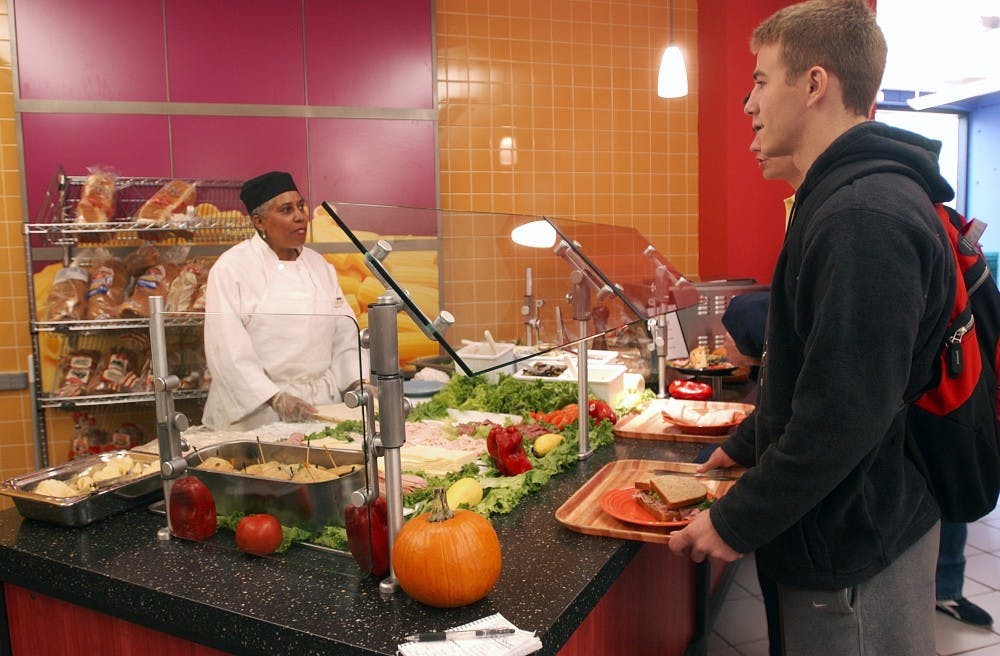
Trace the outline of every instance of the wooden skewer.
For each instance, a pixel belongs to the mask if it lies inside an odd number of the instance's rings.
[[[324,445],[324,448],[326,452],[331,463],[331,467],[336,468],[337,466],[331,451],[330,450],[328,446]]]
[[[258,434],[258,436],[256,436],[256,440],[260,457],[260,464],[262,465],[266,463],[260,439]]]

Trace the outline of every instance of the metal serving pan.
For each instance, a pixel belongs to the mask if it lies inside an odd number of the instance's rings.
[[[97,471],[114,459],[127,455],[135,461],[144,465],[158,462],[157,455],[131,451],[119,450],[78,458],[64,464],[40,470],[4,481],[0,489],[0,493],[11,497],[15,506],[24,517],[69,527],[84,526],[109,516],[152,501],[162,494],[162,484],[158,465],[147,474],[113,481],[93,492],[71,497],[53,497],[38,494],[32,491],[41,482],[48,479],[66,481]]]
[[[364,486],[363,457],[359,451],[313,448],[291,444],[259,442],[251,440],[238,440],[201,448],[195,453],[186,455],[190,473],[198,477],[212,492],[218,513],[268,513],[274,515],[283,525],[299,527],[312,531],[319,531],[325,526],[344,526],[344,513],[352,492]],[[264,461],[276,461],[286,464],[302,464],[307,462],[329,468],[331,455],[337,465],[357,465],[357,470],[333,480],[312,482],[285,481],[233,472],[199,469],[197,465],[213,456],[229,461],[238,471],[261,462],[262,454]]]

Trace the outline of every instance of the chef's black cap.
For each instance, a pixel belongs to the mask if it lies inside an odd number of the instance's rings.
[[[246,181],[242,186],[240,197],[249,213],[273,198],[287,191],[298,191],[293,179],[289,172],[271,171]]]

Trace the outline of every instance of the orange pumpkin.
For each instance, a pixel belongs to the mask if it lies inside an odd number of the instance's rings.
[[[397,534],[392,551],[392,565],[399,585],[411,597],[427,605],[440,608],[450,608],[470,604],[486,596],[498,580],[501,568],[501,551],[496,533],[489,521],[476,513],[463,509],[452,511],[448,505],[445,490],[437,487],[434,492],[431,510],[408,521]]]

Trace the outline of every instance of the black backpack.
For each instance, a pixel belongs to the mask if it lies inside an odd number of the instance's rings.
[[[930,491],[938,503],[943,521],[970,522],[989,514],[996,505],[1000,491],[1000,422],[997,379],[1000,330],[1000,292],[977,242],[986,225],[977,220],[970,221],[949,207],[936,203],[937,212],[951,245],[956,264],[956,293],[945,337],[929,383],[916,399],[911,399],[906,410],[906,452],[926,480]],[[906,165],[886,160],[866,160],[842,165],[826,174],[796,213],[828,197],[834,190],[858,178],[877,172],[897,172],[908,176]]]

